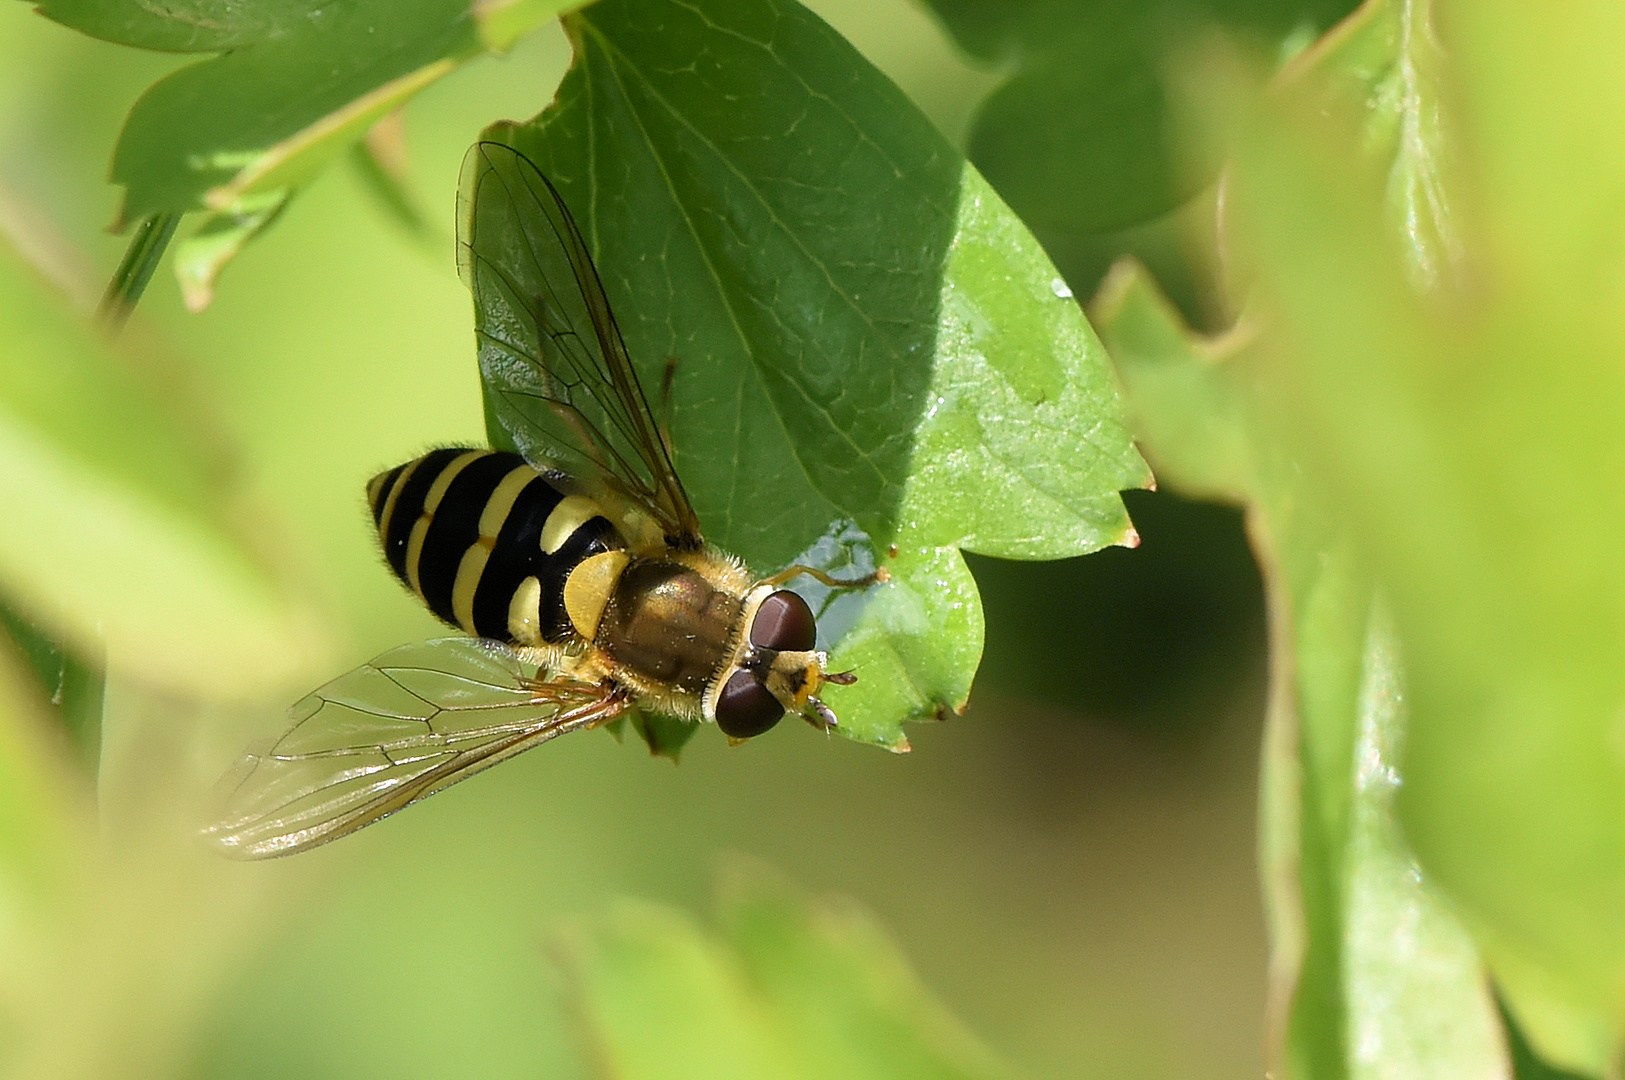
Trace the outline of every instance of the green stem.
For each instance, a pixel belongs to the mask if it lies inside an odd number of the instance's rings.
[[[98,309],[98,318],[111,332],[117,332],[129,317],[157,267],[179,223],[180,215],[175,213],[158,213],[145,218],[138,226],[122,260],[107,288]]]

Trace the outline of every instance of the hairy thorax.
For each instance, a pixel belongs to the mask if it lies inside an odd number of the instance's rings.
[[[700,695],[728,655],[740,614],[741,598],[717,587],[694,568],[675,561],[635,561],[621,574],[598,627],[596,644],[619,664],[648,680],[669,685],[686,694]]]

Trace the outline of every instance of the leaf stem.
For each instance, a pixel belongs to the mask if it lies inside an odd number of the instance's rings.
[[[148,216],[138,226],[122,260],[109,283],[98,308],[97,317],[112,334],[120,330],[129,317],[157,267],[176,229],[181,215],[174,213],[159,213]]]

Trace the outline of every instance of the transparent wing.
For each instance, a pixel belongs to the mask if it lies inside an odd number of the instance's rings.
[[[696,549],[701,546],[699,525],[633,367],[584,240],[560,195],[533,162],[509,146],[483,141],[470,148],[459,184],[459,271],[473,294],[481,368],[498,418],[532,460],[543,459],[584,476],[598,476],[611,491],[634,502],[660,525],[671,545]]]
[[[507,758],[562,734],[604,723],[629,707],[625,699],[606,688],[560,677],[543,682],[526,676],[524,662],[509,649],[476,639],[448,638],[391,650],[312,693],[291,709],[292,727],[267,749],[249,752],[223,783],[228,792],[222,819],[203,833],[227,854],[244,859],[272,857],[302,851],[347,834]]]

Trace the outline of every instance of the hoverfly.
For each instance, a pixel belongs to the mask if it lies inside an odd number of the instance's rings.
[[[224,819],[204,831],[219,848],[242,858],[294,853],[345,835],[509,757],[569,732],[602,726],[635,707],[693,722],[714,722],[732,741],[748,740],[793,712],[826,731],[838,721],[817,695],[823,683],[850,684],[852,672],[830,673],[808,603],[781,586],[803,573],[839,589],[885,581],[884,569],[860,581],[839,581],[804,565],[756,579],[739,560],[707,545],[673,462],[669,442],[642,390],[587,247],[561,196],[533,162],[505,144],[481,142],[468,153],[460,182],[459,269],[475,298],[482,370],[501,379],[497,411],[525,455],[475,448],[440,448],[373,478],[367,497],[386,559],[395,575],[441,619],[471,635],[396,648],[319,689],[293,707],[291,727],[268,749],[247,754],[234,771]]]

